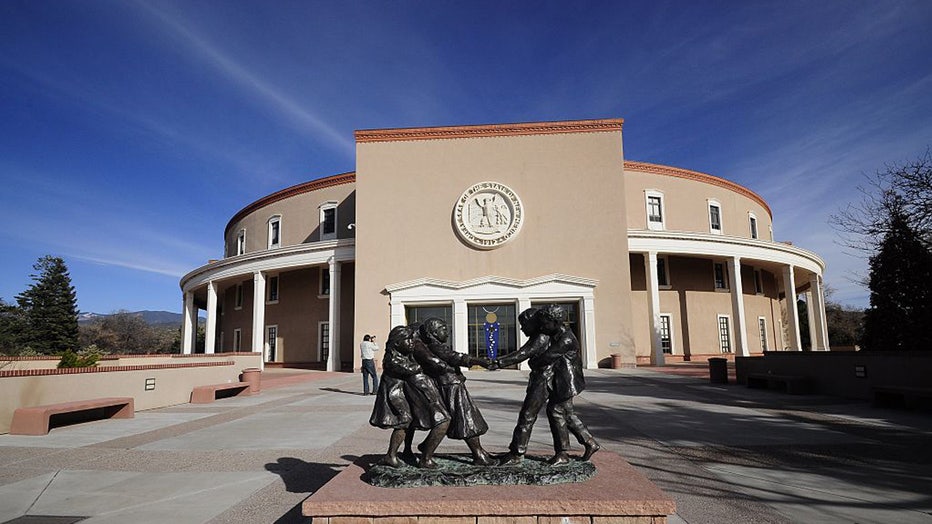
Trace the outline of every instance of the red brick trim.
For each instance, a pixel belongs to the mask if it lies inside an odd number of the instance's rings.
[[[355,131],[356,143],[426,140],[533,135],[575,133],[610,132],[623,130],[623,119],[584,120],[481,125],[384,129],[360,130]]]
[[[344,184],[355,183],[355,172],[348,172],[307,182],[292,186],[266,196],[248,205],[235,214],[230,220],[224,230],[225,237],[231,227],[245,216],[254,211],[270,204],[298,195]]]
[[[89,367],[82,368],[40,369],[20,370],[0,371],[0,378],[13,377],[42,376],[94,373],[153,370],[187,368],[231,366],[236,363],[232,361],[224,361],[220,362],[200,362],[194,363],[160,364],[117,366]]]
[[[624,161],[624,170],[638,171],[687,179],[697,181],[724,188],[733,191],[757,202],[765,209],[772,219],[772,212],[769,206],[761,196],[746,188],[728,180],[704,173],[673,167],[643,162],[629,161]]]

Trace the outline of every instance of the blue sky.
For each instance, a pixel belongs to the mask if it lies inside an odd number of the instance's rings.
[[[0,297],[9,302],[28,285],[33,262],[47,253],[63,257],[69,266],[81,310],[105,313],[120,309],[181,311],[180,276],[222,254],[224,225],[235,212],[256,199],[287,186],[354,169],[354,129],[623,117],[625,158],[689,168],[727,178],[762,194],[775,212],[775,237],[818,252],[828,263],[826,279],[837,302],[865,307],[869,293],[855,282],[866,273],[866,262],[841,248],[827,217],[858,197],[864,174],[920,156],[932,141],[932,2],[846,0],[745,2],[682,1],[526,2],[163,1],[101,0],[64,1],[4,0],[0,9]]]

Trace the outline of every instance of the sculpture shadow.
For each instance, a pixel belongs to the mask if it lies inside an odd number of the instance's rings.
[[[337,475],[345,466],[345,464],[310,463],[295,457],[279,457],[275,463],[265,463],[266,470],[279,475],[285,484],[287,491],[293,493],[310,493],[315,492]],[[347,457],[352,461],[357,457]]]
[[[353,395],[358,396],[365,396],[362,392],[357,391],[353,391],[343,390],[338,388],[328,387],[322,387],[321,390],[324,391],[340,393]]]
[[[344,468],[346,464],[311,463],[294,457],[281,457],[274,463],[269,463],[265,465],[266,470],[281,476],[288,492],[310,494],[317,491],[338,474]],[[278,524],[305,523],[309,520],[302,513],[303,502],[296,505],[274,522]],[[350,462],[357,460],[357,456],[343,456],[342,458]]]

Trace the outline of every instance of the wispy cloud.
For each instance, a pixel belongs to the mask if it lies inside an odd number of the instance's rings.
[[[234,59],[203,35],[199,34],[195,29],[170,13],[143,2],[136,2],[142,11],[146,12],[164,28],[182,39],[195,54],[217,71],[221,73],[235,85],[250,94],[260,103],[273,109],[288,120],[297,128],[313,137],[321,140],[350,158],[354,155],[355,143],[348,133],[335,128],[317,114],[287,95],[276,86],[262,78]]]

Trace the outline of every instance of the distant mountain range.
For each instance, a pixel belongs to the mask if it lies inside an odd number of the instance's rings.
[[[182,322],[183,318],[182,314],[163,311],[155,311],[143,310],[145,311],[123,312],[124,313],[141,317],[145,322],[151,326],[157,327],[180,326]],[[87,312],[81,312],[78,316],[79,324],[86,324],[94,321],[98,319],[107,317],[112,315]],[[202,322],[205,320],[202,316],[198,321]]]

